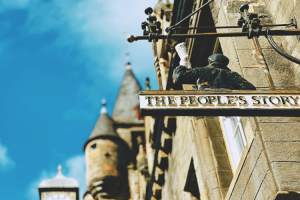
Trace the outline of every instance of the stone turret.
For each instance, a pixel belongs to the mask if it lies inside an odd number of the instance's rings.
[[[126,159],[128,154],[128,146],[118,135],[115,130],[113,121],[107,114],[105,106],[105,102],[104,101],[100,116],[88,140],[84,146],[84,148],[86,159],[86,178],[89,195],[85,195],[84,199],[91,199],[91,195],[95,200],[112,199],[124,200],[129,198],[128,189],[128,180],[127,163]]]
[[[138,192],[139,191],[138,174],[136,168],[137,160],[136,162],[136,157],[139,151],[139,146],[137,138],[143,138],[144,132],[144,120],[139,114],[139,99],[138,95],[141,88],[131,68],[131,64],[128,62],[126,65],[126,69],[114,108],[113,112],[112,117],[115,123],[116,130],[119,136],[127,143],[130,150],[131,154],[128,160],[129,164],[127,168],[128,170],[128,177],[130,189],[131,199],[137,199],[139,195]]]
[[[160,16],[164,14],[162,13],[165,7],[165,4],[161,1],[163,0],[159,0],[158,2],[154,7],[154,12]]]

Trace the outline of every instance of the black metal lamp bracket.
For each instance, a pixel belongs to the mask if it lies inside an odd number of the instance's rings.
[[[153,9],[149,7],[145,10],[145,14],[148,15],[147,22],[143,22],[141,25],[143,32],[143,36],[134,36],[132,35],[127,38],[128,42],[131,42],[140,40],[157,41],[160,39],[183,39],[190,38],[213,37],[246,37],[250,39],[261,36],[265,36],[272,47],[280,54],[295,63],[300,64],[300,60],[288,54],[282,49],[278,47],[272,38],[272,36],[297,36],[298,40],[300,37],[300,29],[298,29],[296,20],[295,18],[291,19],[289,24],[285,24],[263,25],[260,24],[260,16],[256,13],[248,12],[249,8],[249,4],[244,4],[240,7],[240,11],[243,15],[238,19],[237,26],[208,27],[196,27],[192,28],[188,27],[178,27],[183,21],[187,19],[192,15],[196,13],[206,6],[214,0],[211,0],[173,26],[166,28],[167,35],[162,35],[161,23],[157,19],[156,17],[152,15]],[[181,29],[208,29],[210,28],[221,29],[236,28],[240,28],[243,30],[241,32],[213,33],[206,33],[184,34],[173,34],[174,30]],[[271,30],[267,29],[263,30],[263,28],[274,27],[280,27],[278,26],[289,28],[293,27],[296,29],[275,30]]]

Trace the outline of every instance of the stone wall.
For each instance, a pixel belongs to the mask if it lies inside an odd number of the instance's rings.
[[[123,142],[117,139],[105,139],[101,138],[93,140],[87,144],[85,148],[86,164],[86,178],[88,190],[93,196],[96,200],[100,200],[102,194],[107,192],[107,188],[109,188],[109,193],[111,196],[111,192],[116,193],[114,192],[119,191],[118,198],[124,199],[128,199],[128,182],[127,161],[126,159],[128,150]],[[108,177],[111,178],[109,181],[103,179]],[[104,192],[102,192],[103,188],[105,188]],[[100,190],[101,194],[98,194]],[[113,186],[114,188],[110,187]]]
[[[274,199],[277,192],[284,193],[281,191],[300,191],[300,165],[299,161],[300,149],[300,132],[298,128],[297,130],[299,118],[279,118],[253,117],[244,120],[244,124],[247,123],[252,127],[253,139],[247,141],[249,147],[244,153],[244,159],[241,166],[232,183],[226,199]],[[295,89],[299,89],[299,65],[292,63],[278,54],[267,42],[264,37],[260,37],[259,40],[262,50],[265,63],[260,63],[252,41],[245,38],[233,38],[219,39],[225,55],[230,55],[230,68],[242,75],[259,89],[270,89],[267,79],[266,74],[266,69],[262,67],[266,64],[276,89],[283,89],[288,90]],[[238,17],[238,9],[241,4],[249,3],[251,11],[267,16],[262,19],[262,24],[283,23],[288,23],[290,18],[296,16],[297,20],[300,20],[299,15],[297,16],[300,4],[295,1],[250,1],[217,1],[212,11],[218,11],[215,19],[217,26],[236,25],[236,21]],[[296,36],[288,37],[275,37],[276,43],[294,56],[300,58],[300,54],[297,54],[299,46]]]
[[[167,157],[167,163],[159,165],[156,171],[162,171],[164,177],[162,181],[156,180],[153,189],[156,198],[169,199],[224,199],[230,184],[233,176],[224,141],[219,122],[218,117],[176,117],[176,130],[171,132],[169,126],[165,121],[165,130],[163,133],[162,140],[166,138],[165,134],[169,135],[172,142],[171,146],[164,147],[167,142],[162,142],[162,149],[160,153]],[[191,164],[193,165],[195,180],[191,180],[190,173]],[[196,184],[200,194],[199,197],[192,192]],[[150,128],[146,126],[146,130]],[[193,181],[193,184],[188,184]],[[145,124],[148,125],[147,120]],[[161,159],[159,154],[159,160]]]
[[[247,139],[247,143],[237,170],[232,170],[223,135],[218,117],[176,117],[176,130],[172,132],[167,132],[171,139],[171,147],[162,150],[167,159],[167,167],[159,165],[164,177],[164,182],[157,181],[153,190],[156,199],[210,199],[214,200],[225,199],[287,199],[300,198],[300,119],[288,117],[243,117],[242,121]],[[256,86],[258,90],[268,90],[274,88],[278,90],[286,90],[299,89],[299,77],[300,67],[279,55],[269,44],[264,37],[259,37],[258,41],[262,50],[262,57],[259,56],[255,48],[253,41],[246,38],[237,37],[235,38],[220,38],[220,43],[224,54],[230,58],[229,69],[237,72]],[[288,23],[293,16],[300,23],[300,1],[290,0],[216,0],[210,6],[215,26],[236,26],[238,18],[240,17],[239,8],[242,4],[248,3],[250,7],[250,12],[256,12],[265,18],[261,18],[261,24]],[[289,53],[300,59],[300,46],[296,35],[287,37],[274,37],[275,42]],[[153,162],[153,148],[149,141],[147,150],[150,169]],[[150,129],[155,126],[146,120],[146,138],[151,136]],[[197,182],[200,197],[194,192],[195,188],[189,188],[191,184],[195,185],[195,177]],[[218,29],[218,32],[230,32],[237,31],[236,29]],[[199,20],[205,20],[205,16],[198,15]],[[196,0],[198,8],[202,1]]]

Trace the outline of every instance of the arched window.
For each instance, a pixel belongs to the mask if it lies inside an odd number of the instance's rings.
[[[91,150],[95,150],[97,148],[96,143],[92,145],[91,146]]]

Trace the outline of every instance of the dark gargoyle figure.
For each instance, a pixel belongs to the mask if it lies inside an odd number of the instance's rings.
[[[227,66],[230,60],[225,56],[221,54],[215,54],[208,57],[209,66],[203,67],[198,67],[191,70],[187,70],[185,66],[180,66],[176,67],[173,73],[173,82],[176,84],[196,84],[197,87],[194,89],[203,90],[218,90],[222,89],[237,90],[256,90],[255,86],[253,85],[243,78],[236,72],[232,72]]]

